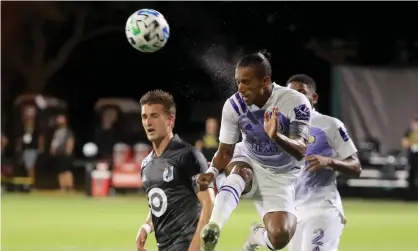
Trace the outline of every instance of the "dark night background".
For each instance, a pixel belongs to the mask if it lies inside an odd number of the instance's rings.
[[[272,53],[273,80],[283,85],[287,78],[296,73],[305,73],[316,79],[321,100],[319,106],[323,113],[330,114],[331,66],[339,64],[401,66],[416,64],[417,40],[418,36],[415,3],[375,2],[308,2],[131,2],[42,2],[2,2],[2,124],[6,131],[14,127],[9,122],[13,116],[12,102],[20,94],[30,92],[40,92],[61,98],[68,103],[70,122],[76,134],[78,150],[82,144],[90,139],[96,118],[93,109],[94,103],[101,97],[130,97],[138,100],[142,94],[151,89],[159,88],[173,92],[179,107],[176,129],[178,133],[202,130],[203,123],[193,122],[191,116],[193,102],[226,100],[226,92],[234,89],[232,79],[235,60],[244,53],[265,49]],[[85,20],[86,32],[108,26],[117,27],[112,31],[76,44],[65,62],[43,86],[36,86],[21,74],[14,63],[19,54],[29,62],[36,37],[30,35],[35,24],[45,24],[43,32],[46,43],[43,59],[53,58],[61,46],[73,35],[75,14],[82,9],[87,11]],[[125,38],[124,25],[130,14],[140,8],[152,8],[158,10],[166,17],[172,31],[168,43],[161,51],[151,54],[144,54],[134,50]]]

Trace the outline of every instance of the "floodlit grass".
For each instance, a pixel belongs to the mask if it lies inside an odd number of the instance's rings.
[[[36,194],[22,195],[4,194],[2,198],[1,227],[1,250],[8,251],[135,251],[134,241],[138,227],[142,224],[147,215],[148,209],[146,200],[140,196],[134,197],[90,198],[79,195],[72,195]],[[390,202],[376,202],[345,200],[344,205],[348,220],[341,242],[339,251],[418,251],[418,203]],[[255,221],[259,221],[258,216],[250,201],[242,201],[239,207],[228,222],[222,234],[217,251],[228,251],[239,250],[247,235],[250,224]],[[155,240],[152,235],[146,244],[148,251],[156,251]]]

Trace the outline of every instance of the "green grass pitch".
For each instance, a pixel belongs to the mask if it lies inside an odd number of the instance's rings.
[[[68,196],[51,194],[47,195],[42,194],[16,195],[6,194],[2,196],[1,227],[1,251],[136,251],[134,241],[138,227],[142,224],[147,214],[148,209],[146,200],[140,196],[124,196],[108,198],[90,198],[80,195],[72,195]],[[353,200],[343,200],[348,220],[340,245],[340,251],[418,251],[418,203],[390,202],[376,202]],[[231,251],[238,250],[248,234],[249,224],[260,219],[250,201],[243,201],[225,226],[217,251]],[[155,241],[152,235],[147,242],[147,251],[155,251]]]

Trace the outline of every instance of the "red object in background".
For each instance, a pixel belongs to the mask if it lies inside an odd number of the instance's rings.
[[[131,149],[127,145],[121,144],[117,144],[114,149],[114,167],[112,177],[112,186],[116,188],[140,188],[143,186],[141,176],[141,164],[143,159],[148,155],[150,151],[150,147],[145,144],[139,144],[135,146],[133,154]]]
[[[92,172],[91,176],[92,180],[91,185],[92,183],[92,196],[95,197],[105,197],[109,195],[109,193],[111,182],[111,176],[112,176],[108,163],[103,162],[97,164],[96,169]]]

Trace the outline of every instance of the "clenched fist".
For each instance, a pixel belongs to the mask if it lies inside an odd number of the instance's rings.
[[[207,190],[210,184],[214,181],[215,177],[216,176],[212,173],[202,173],[201,175],[200,173],[197,179],[197,183],[199,188],[199,191],[203,191]]]

